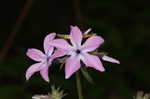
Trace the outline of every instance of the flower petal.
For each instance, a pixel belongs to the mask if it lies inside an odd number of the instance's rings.
[[[98,56],[87,54],[89,53],[87,53],[82,56],[84,57],[80,59],[85,63],[85,65],[96,69],[97,70],[101,71],[101,72],[105,71],[105,70]]]
[[[65,69],[65,77],[66,79],[70,78],[70,76],[80,68],[80,59],[76,57],[71,57],[66,60]]]
[[[74,46],[81,46],[82,38],[83,37],[82,34],[81,30],[76,26],[71,26],[70,38],[71,42],[73,45]]]
[[[26,80],[30,80],[28,79],[36,72],[40,71],[41,67],[43,64],[44,63],[37,63],[32,65],[27,69],[26,74]]]
[[[45,81],[49,82],[49,78],[48,73],[49,69],[48,71],[49,67],[50,66],[45,66],[44,68],[40,70],[40,73],[42,77]]]
[[[120,61],[117,60],[108,56],[104,55],[102,58],[102,60],[114,63],[120,64]]]
[[[63,39],[56,39],[54,40],[49,44],[56,47],[57,48],[58,48],[66,50],[70,49],[71,47],[67,41]]]
[[[84,32],[84,34],[88,34],[92,29],[90,28]]]
[[[56,34],[57,33],[51,33],[47,35],[44,40],[44,45],[43,43],[44,47],[44,50],[47,55],[51,55],[53,51],[53,47],[49,45],[51,44],[48,44],[55,38]]]
[[[56,49],[54,53],[54,54],[50,57],[55,58],[61,57],[67,54],[69,52],[66,50],[60,49]]]
[[[40,50],[32,48],[30,48],[29,50],[28,48],[26,55],[30,58],[36,61],[42,61],[45,56],[43,53],[43,52],[40,51]]]
[[[99,47],[104,41],[102,37],[98,36],[93,36],[89,38],[88,38],[82,46],[82,49],[87,52],[90,51],[92,51]]]

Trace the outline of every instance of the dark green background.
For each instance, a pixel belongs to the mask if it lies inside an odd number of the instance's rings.
[[[106,62],[103,62],[106,72],[102,73],[90,68],[88,69],[95,82],[93,85],[89,83],[84,79],[82,79],[83,85],[83,91],[85,99],[132,99],[138,90],[142,90],[145,92],[149,92],[150,88],[150,65],[149,60],[150,42],[150,6],[149,8],[150,1],[142,0],[79,0],[80,5],[75,3],[76,0],[34,0],[33,5],[28,14],[21,28],[17,34],[16,38],[8,54],[5,59],[0,65],[0,99],[31,99],[31,96],[35,94],[45,94],[49,91],[51,85],[61,86],[68,94],[64,99],[77,99],[77,96],[75,84],[75,79],[74,75],[68,80],[64,80],[64,71],[59,69],[60,64],[54,64],[50,69],[50,83],[46,83],[40,76],[37,72],[27,83],[25,80],[25,72],[28,67],[35,62],[25,55],[27,48],[37,48],[43,50],[42,46],[44,37],[50,32],[63,33],[69,33],[69,25],[76,25],[81,26],[83,31],[91,27],[93,31],[100,35],[105,39],[105,43],[101,46],[99,50],[108,52],[110,57],[111,56],[120,60],[121,64],[119,65]],[[2,48],[16,22],[17,19],[20,14],[23,7],[27,0],[4,0],[0,2],[0,48]],[[75,10],[80,10],[81,17],[82,18],[78,19]]]

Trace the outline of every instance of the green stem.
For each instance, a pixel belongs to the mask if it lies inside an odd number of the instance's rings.
[[[80,80],[80,76],[79,72],[76,72],[76,83],[78,95],[79,99],[83,99],[82,90],[82,88]]]

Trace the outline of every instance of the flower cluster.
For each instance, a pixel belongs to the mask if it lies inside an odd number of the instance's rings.
[[[51,33],[46,36],[44,40],[44,53],[37,49],[32,48],[28,49],[27,53],[26,53],[28,57],[38,62],[32,65],[27,69],[26,73],[26,77],[27,81],[35,72],[40,72],[41,75],[44,80],[48,82],[49,80],[48,74],[48,70],[51,65],[53,60],[60,57],[65,56],[71,56],[65,59],[65,77],[66,79],[70,78],[72,74],[79,70],[81,66],[81,60],[85,65],[87,67],[91,67],[97,70],[102,72],[105,71],[105,70],[100,60],[100,58],[105,61],[108,61],[114,63],[120,63],[119,61],[115,59],[105,55],[105,54],[100,57],[98,55],[92,54],[100,45],[104,43],[104,39],[100,36],[94,35],[89,36],[84,43],[82,42],[86,34],[87,36],[91,29],[88,29],[86,32],[82,33],[80,29],[76,26],[71,26],[70,36],[69,34],[67,37],[70,41],[69,43],[67,40],[60,38],[56,38],[56,33]]]

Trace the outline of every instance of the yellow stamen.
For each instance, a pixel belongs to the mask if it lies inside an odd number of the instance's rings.
[[[69,35],[61,34],[57,34],[57,36],[65,39],[69,39]]]
[[[63,34],[57,34],[57,36],[65,39],[69,39],[69,35]],[[85,34],[84,33],[83,38],[88,38],[93,36],[97,34]]]

